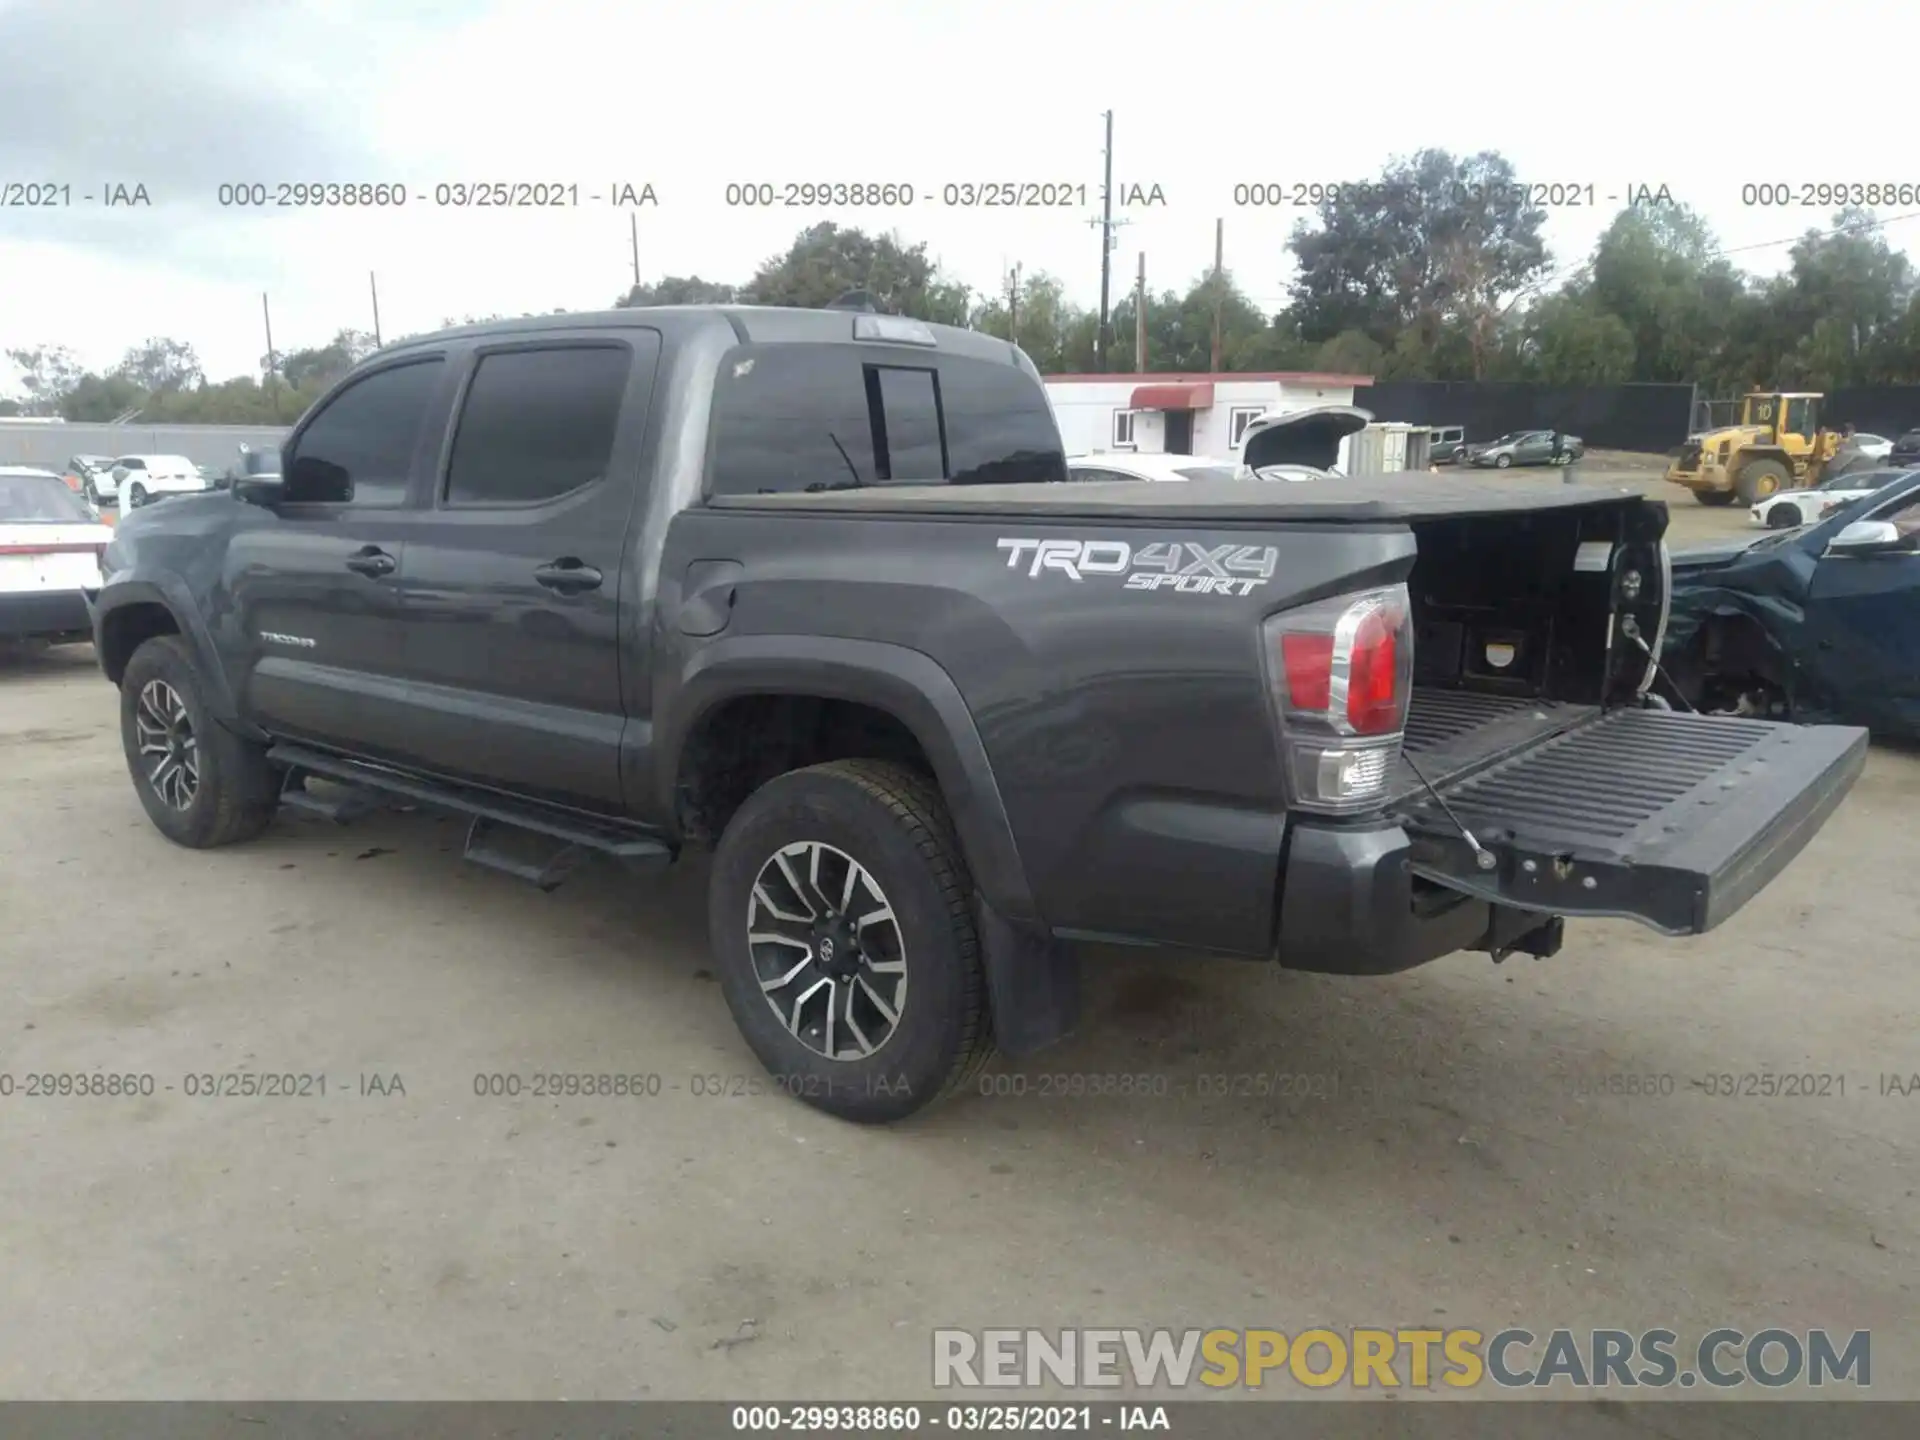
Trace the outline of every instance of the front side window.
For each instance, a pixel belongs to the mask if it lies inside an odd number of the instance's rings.
[[[294,446],[285,482],[284,499],[289,503],[326,503],[389,507],[403,504],[422,427],[444,369],[444,359],[437,357],[377,370],[338,393],[302,432]]]
[[[609,463],[633,357],[624,346],[555,347],[491,353],[480,358],[460,413],[446,483],[447,500],[453,504],[532,504],[552,499],[604,479]]]

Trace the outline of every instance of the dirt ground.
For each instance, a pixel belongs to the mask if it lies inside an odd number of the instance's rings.
[[[0,1398],[927,1398],[934,1327],[1444,1325],[1753,1331],[1770,1325],[1873,1331],[1873,1395],[1920,1399],[1920,1097],[1883,1094],[1881,1076],[1920,1073],[1920,911],[1912,904],[1920,757],[1877,748],[1857,789],[1813,845],[1758,899],[1711,936],[1672,942],[1625,923],[1576,924],[1555,960],[1453,957],[1396,978],[1345,981],[1188,957],[1094,956],[1084,1029],[1055,1052],[997,1072],[1026,1079],[1026,1096],[967,1095],[894,1130],[857,1129],[765,1092],[707,968],[699,866],[652,879],[592,870],[550,896],[461,863],[459,827],[416,814],[385,814],[343,829],[285,817],[258,843],[206,854],[171,847],[139,810],[120,755],[114,694],[80,646],[0,669],[0,1064],[17,1086],[0,1104]],[[659,1077],[641,1097],[546,1100],[478,1096],[475,1077],[538,1072]],[[192,1098],[190,1076],[246,1072],[326,1076],[325,1096]],[[1808,1099],[1709,1095],[1710,1075],[1842,1075],[1846,1091]],[[21,1076],[96,1073],[154,1077],[152,1095],[24,1098]],[[1156,1076],[1146,1097],[1037,1097],[1043,1075]],[[1726,532],[1746,519],[1681,499],[1675,531]],[[1318,1099],[1261,1095],[1257,1076],[1315,1076]],[[1653,1095],[1606,1095],[1614,1076],[1653,1077]]]

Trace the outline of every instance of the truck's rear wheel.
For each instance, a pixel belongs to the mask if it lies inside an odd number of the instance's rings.
[[[206,704],[205,688],[181,639],[165,634],[145,641],[129,659],[121,679],[121,723],[124,752],[139,799],[155,826],[172,841],[191,848],[211,848],[254,837],[267,827],[278,805],[277,775],[266,762],[264,748],[247,742],[219,723]]]
[[[901,764],[849,759],[791,772],[764,784],[735,813],[717,847],[709,888],[710,936],[724,993],[742,1034],[782,1091],[835,1115],[860,1122],[897,1121],[967,1083],[992,1049],[984,973],[972,911],[972,883],[944,803],[932,782]]]
[[[1706,506],[1718,508],[1731,504],[1736,497],[1733,491],[1703,490],[1694,491],[1699,503]]]
[[[1768,498],[1787,486],[1790,480],[1790,473],[1784,464],[1770,460],[1754,460],[1743,466],[1736,477],[1735,490],[1741,501],[1749,505]]]

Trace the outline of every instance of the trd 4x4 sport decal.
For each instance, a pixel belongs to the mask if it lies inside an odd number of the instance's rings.
[[[1131,590],[1172,590],[1182,593],[1214,593],[1245,596],[1274,577],[1277,565],[1276,547],[1231,544],[1209,546],[1194,542],[1156,542],[1135,550],[1126,542],[1111,540],[1080,540],[1060,538],[1000,538],[996,546],[1007,554],[1008,569],[1024,569],[1029,579],[1057,571],[1076,583],[1090,576],[1124,575],[1123,588]]]

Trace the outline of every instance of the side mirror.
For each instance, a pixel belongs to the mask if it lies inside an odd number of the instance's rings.
[[[284,492],[283,476],[268,476],[235,477],[230,484],[231,492],[236,499],[271,509],[282,500]]]
[[[1862,557],[1915,552],[1914,537],[1903,535],[1896,525],[1889,521],[1861,520],[1847,524],[1828,545],[1824,555],[1839,557]]]

